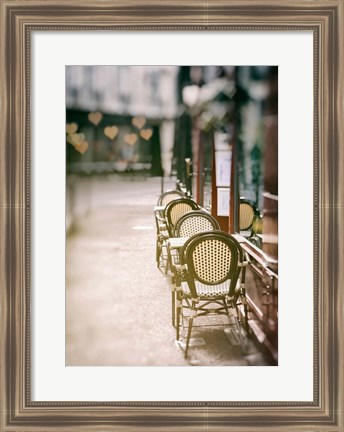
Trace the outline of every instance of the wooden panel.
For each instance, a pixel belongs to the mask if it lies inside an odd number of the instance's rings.
[[[257,341],[263,345],[276,364],[278,361],[278,277],[266,264],[266,257],[260,250],[246,241],[241,244],[244,250],[249,254],[251,262],[246,271],[246,278],[245,285],[248,304],[249,316],[248,322],[252,335],[255,335]]]
[[[263,203],[264,207],[263,212],[263,231],[262,235],[263,245],[263,251],[267,256],[269,261],[276,262],[277,265],[278,257],[278,197],[264,192],[263,197]]]

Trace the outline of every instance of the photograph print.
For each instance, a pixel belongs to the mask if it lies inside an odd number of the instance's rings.
[[[278,366],[278,66],[155,66],[67,65],[65,70],[66,104],[66,366]]]

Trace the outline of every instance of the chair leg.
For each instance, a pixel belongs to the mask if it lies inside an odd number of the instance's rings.
[[[179,306],[177,306],[176,311],[176,340],[179,341],[180,335],[180,321],[181,307]]]
[[[241,347],[243,355],[244,354],[246,354],[246,343],[245,339],[242,334],[241,327],[237,314],[235,317],[236,326],[239,337]]]
[[[159,240],[157,240],[156,245],[156,258],[157,266],[159,269],[159,265],[161,253],[161,245]]]
[[[186,342],[185,353],[184,357],[186,358],[187,356],[188,348],[191,335],[192,328],[193,322],[193,317],[190,317],[189,320],[188,331],[187,338]]]
[[[223,302],[228,319],[229,325],[233,325],[233,321],[232,316],[233,318],[232,311],[232,306],[228,305],[225,301]]]
[[[249,332],[248,315],[248,307],[247,303],[246,294],[245,288],[243,288],[243,291],[242,302],[244,305],[244,310],[245,330],[248,336]]]
[[[175,311],[176,304],[175,300],[176,296],[176,291],[174,287],[172,289],[172,325],[175,326],[176,324],[175,320],[176,320],[175,314],[176,310]]]
[[[165,243],[163,241],[161,244],[161,264],[162,262],[161,268],[164,273],[167,274],[168,259],[167,248]]]
[[[169,248],[167,246],[167,253],[166,260],[165,273],[167,276],[169,268],[171,268],[172,270],[171,261],[171,255],[170,255],[171,253]]]
[[[248,309],[246,299],[245,300],[244,307],[245,323],[245,330],[247,334],[249,333],[248,318]]]

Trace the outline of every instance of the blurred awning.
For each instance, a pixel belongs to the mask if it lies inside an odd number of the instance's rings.
[[[211,82],[200,87],[194,85],[190,86],[185,86],[183,90],[183,101],[187,108],[188,113],[192,117],[197,117],[199,125],[202,129],[207,130],[211,128],[220,128],[226,122],[227,122],[232,111],[232,103],[236,94],[236,89],[235,82],[226,78],[219,78]]]

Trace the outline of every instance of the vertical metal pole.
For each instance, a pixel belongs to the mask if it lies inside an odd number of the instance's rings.
[[[238,164],[238,150],[237,146],[238,138],[238,122],[240,114],[240,102],[237,96],[233,102],[235,103],[234,110],[233,133],[234,138],[233,142],[232,161],[232,171],[231,194],[231,199],[232,211],[231,232],[239,232],[239,199]],[[235,69],[235,86],[237,86],[238,76],[238,66]]]
[[[163,194],[164,190],[164,171],[162,171],[161,182],[161,194]]]

